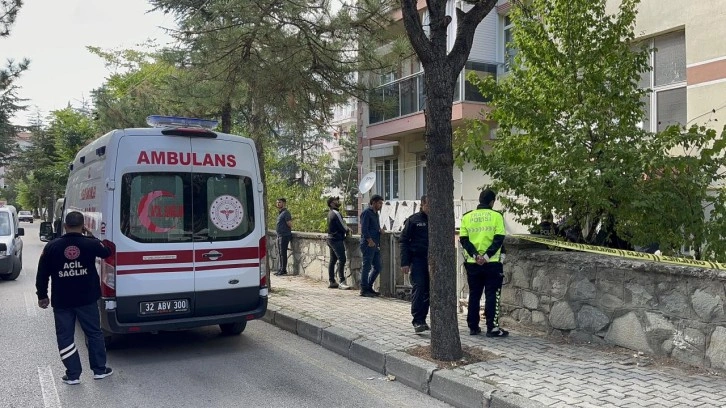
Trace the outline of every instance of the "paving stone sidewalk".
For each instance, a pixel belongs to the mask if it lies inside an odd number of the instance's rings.
[[[491,385],[505,393],[518,394],[547,407],[726,407],[726,376],[701,370],[690,370],[683,366],[669,366],[655,365],[639,367],[628,356],[635,353],[611,352],[591,346],[565,344],[555,339],[529,335],[512,330],[506,339],[493,339],[482,336],[469,336],[464,315],[459,314],[459,322],[462,345],[477,346],[500,357],[495,359],[454,369],[453,372],[485,384]],[[270,307],[280,313],[311,318],[373,342],[386,351],[402,351],[414,346],[430,344],[430,335],[414,335],[411,323],[410,303],[393,299],[360,297],[357,290],[328,289],[324,283],[301,277],[275,277],[273,284],[275,291],[269,298]]]

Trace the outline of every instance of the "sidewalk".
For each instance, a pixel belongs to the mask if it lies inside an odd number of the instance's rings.
[[[327,289],[325,283],[295,276],[273,278],[275,293],[271,294],[265,320],[317,343],[381,373],[396,375],[396,380],[458,407],[726,407],[726,376],[688,368],[684,363],[673,366],[654,365],[637,366],[632,352],[621,349],[612,353],[613,348],[565,344],[555,339],[524,334],[514,328],[507,339],[496,339],[469,335],[464,315],[458,315],[462,345],[476,346],[495,354],[499,358],[450,370],[440,370],[432,363],[401,352],[409,347],[430,344],[430,334],[415,335],[411,324],[410,303],[393,299],[360,297],[357,290]]]

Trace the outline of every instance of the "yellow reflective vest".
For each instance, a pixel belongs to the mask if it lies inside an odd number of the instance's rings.
[[[504,220],[502,214],[491,209],[482,208],[468,212],[463,215],[460,225],[460,237],[468,237],[469,241],[473,244],[479,254],[484,255],[492,243],[495,235],[505,235]],[[495,254],[489,258],[489,262],[499,262],[501,249],[500,247]],[[474,263],[475,259],[470,256],[466,251],[464,251],[465,261],[468,263]]]

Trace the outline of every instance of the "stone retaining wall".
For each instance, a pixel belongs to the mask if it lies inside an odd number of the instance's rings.
[[[668,356],[692,365],[726,370],[726,272],[699,268],[679,266],[570,251],[553,251],[540,244],[509,237],[506,241],[505,284],[502,293],[502,311],[505,316],[548,333],[569,337],[575,340],[617,345],[650,354]],[[327,267],[329,258],[324,234],[294,233],[287,269],[293,274],[305,276],[328,283]],[[405,279],[400,272],[397,235],[385,234],[381,246],[383,266],[379,289],[385,296],[398,296]],[[346,270],[349,284],[358,287],[361,264],[358,236],[346,240],[348,259]],[[268,251],[274,270],[278,267],[274,231],[268,238]],[[460,288],[466,286],[463,274],[457,274]]]

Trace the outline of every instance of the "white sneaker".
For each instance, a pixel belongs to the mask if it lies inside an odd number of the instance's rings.
[[[96,380],[102,379],[107,377],[113,374],[113,370],[109,367],[106,367],[104,372],[99,374],[94,373],[94,374],[93,378]]]

